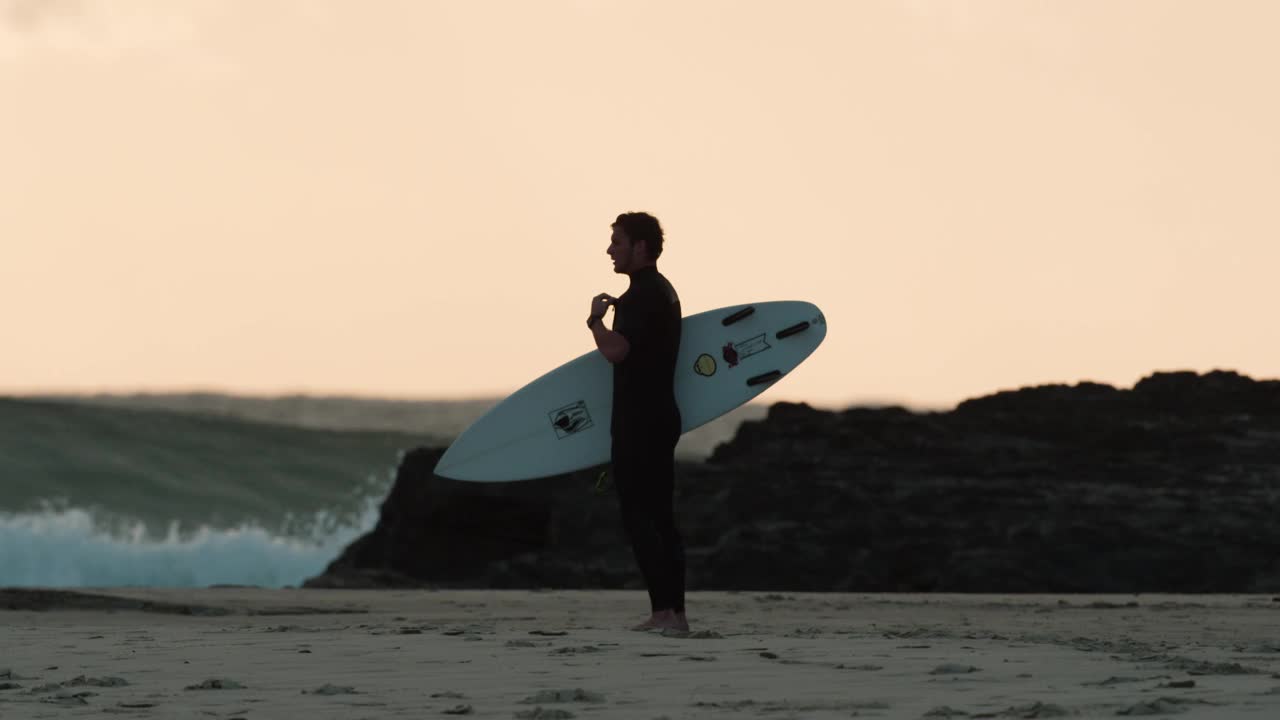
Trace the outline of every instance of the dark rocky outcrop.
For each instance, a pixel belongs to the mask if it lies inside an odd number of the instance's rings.
[[[895,407],[827,412],[796,404],[776,404],[762,421],[748,422],[705,463],[678,466],[677,515],[687,544],[689,588],[763,590],[1069,592],[1277,592],[1280,583],[1280,381],[1259,382],[1232,372],[1154,374],[1127,391],[1094,383],[1026,388],[967,401],[948,412],[918,413]],[[610,588],[639,586],[612,492],[596,494],[594,471],[536,481],[489,485],[448,481],[431,474],[441,450],[420,449],[406,455],[377,527],[354,543],[308,586],[325,587],[405,586]]]

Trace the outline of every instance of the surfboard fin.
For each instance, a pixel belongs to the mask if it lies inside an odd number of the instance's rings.
[[[782,377],[783,373],[777,369],[769,372],[754,376],[750,378],[746,381],[748,386],[752,386],[772,382]]]
[[[721,320],[723,326],[729,326],[751,315],[755,312],[754,306],[748,306],[731,314],[723,319]]]
[[[802,322],[792,325],[776,333],[776,338],[780,340],[808,329],[811,324],[807,321],[802,321]]]

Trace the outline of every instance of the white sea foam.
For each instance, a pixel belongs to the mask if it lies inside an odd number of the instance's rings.
[[[162,587],[203,587],[215,584],[238,584],[271,587],[295,586],[319,573],[354,539],[377,524],[377,504],[372,498],[357,522],[341,526],[319,517],[311,538],[282,537],[250,524],[230,529],[203,527],[181,534],[174,525],[158,538],[141,522],[113,523],[114,530],[104,529],[91,512],[77,508],[48,508],[37,512],[0,514],[0,586],[91,587],[149,586]]]

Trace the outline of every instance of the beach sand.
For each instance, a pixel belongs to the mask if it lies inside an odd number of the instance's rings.
[[[0,590],[0,718],[130,717],[141,718],[354,718],[415,717],[656,719],[661,718],[1035,717],[1173,715],[1189,718],[1280,718],[1280,600],[1269,596],[1045,596],[741,593],[691,593],[688,605],[694,633],[685,637],[627,630],[647,615],[647,597],[631,591],[343,591],[214,588],[59,591]]]

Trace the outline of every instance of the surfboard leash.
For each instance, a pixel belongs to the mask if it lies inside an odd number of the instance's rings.
[[[612,483],[608,482],[609,474],[608,468],[599,473],[595,486],[595,493],[600,494],[606,492]]]

